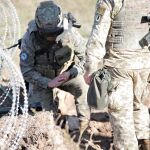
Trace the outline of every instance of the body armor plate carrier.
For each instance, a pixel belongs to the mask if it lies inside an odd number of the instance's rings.
[[[149,0],[124,0],[123,5],[119,13],[114,17],[107,40],[107,42],[106,44],[108,49],[112,48],[115,49],[121,49],[132,50],[141,49],[141,45],[140,47],[139,42],[148,32],[148,24],[142,24],[141,21],[142,16],[146,16],[149,13],[150,9],[150,4]]]

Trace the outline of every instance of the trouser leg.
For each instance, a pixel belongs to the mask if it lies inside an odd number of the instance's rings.
[[[74,96],[75,100],[76,108],[79,119],[76,119],[75,117],[76,122],[76,124],[80,125],[79,124],[79,120],[85,120],[89,121],[90,117],[90,111],[89,107],[87,103],[87,97],[88,85],[86,85],[82,76],[78,76],[75,78],[70,80],[61,86],[60,89],[61,89],[70,93]],[[69,116],[68,120],[72,120],[72,117],[74,117],[74,116]]]
[[[31,88],[29,91],[29,96],[28,94],[29,100],[29,105],[31,105],[31,106],[35,104],[36,103],[41,103],[42,109],[45,111],[56,111],[56,107],[54,103],[53,102],[53,95],[52,90],[47,89],[43,89],[39,87],[36,87],[34,86],[31,91]]]
[[[110,112],[109,110],[110,116],[110,120],[112,125],[113,131],[114,140],[113,140],[115,148],[119,150],[138,150],[138,143],[136,137],[134,124],[133,111],[133,83],[129,76],[126,75],[127,73],[119,71],[116,69],[111,69],[109,72],[111,73],[112,79],[112,84],[114,84],[115,88],[110,94],[109,96],[110,102],[109,106]]]
[[[147,98],[149,90],[148,89],[147,84],[147,79],[149,75],[149,70],[144,70],[144,69],[140,71],[135,71],[134,74],[134,106],[134,117],[135,129],[136,135],[138,140],[143,139],[150,139],[150,131],[149,127],[150,123],[149,121],[150,121],[148,110],[148,109],[142,102]]]
[[[81,120],[84,119],[85,119],[89,120],[90,116],[90,111],[89,107],[87,103],[87,97],[88,85],[86,85],[82,76],[78,76],[75,78],[70,80],[64,84],[59,88],[70,93],[74,96],[75,100],[76,107],[78,115]]]

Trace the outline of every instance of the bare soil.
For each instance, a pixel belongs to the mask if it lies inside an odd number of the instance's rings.
[[[92,120],[90,123],[88,128],[86,128],[81,136],[81,138],[78,142],[74,142],[73,138],[71,138],[68,132],[66,127],[61,128],[62,126],[56,124],[53,119],[53,115],[49,112],[39,112],[34,115],[35,116],[29,115],[28,120],[27,128],[26,132],[20,142],[18,150],[77,150],[81,149],[86,150],[99,150],[104,149],[102,150],[107,150],[111,149],[112,145],[112,137],[110,124],[108,118],[108,116],[106,112],[93,113],[92,116]],[[0,120],[0,124],[1,128],[3,125],[3,121],[8,118],[6,117],[8,116],[2,116]],[[18,116],[18,118],[18,124],[20,121]]]
[[[38,112],[35,114],[29,115],[28,120],[27,129],[25,134],[21,141],[20,141],[18,150],[80,150],[78,149],[85,150],[112,150],[113,143],[112,138],[112,131],[111,126],[109,120],[109,116],[107,112],[108,111],[98,111],[92,110],[91,119],[91,120],[88,127],[82,132],[80,140],[78,142],[74,142],[73,138],[71,138],[69,134],[67,129],[67,125],[66,125],[63,117],[62,116],[61,121],[57,119],[54,122],[53,115],[53,114],[49,112]],[[0,121],[0,126],[1,128],[3,124],[5,119],[7,119],[7,116],[1,116]],[[150,108],[150,95],[144,103]],[[20,122],[19,119],[19,115],[18,118],[18,123]]]

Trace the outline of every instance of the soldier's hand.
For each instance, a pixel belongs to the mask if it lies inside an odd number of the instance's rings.
[[[64,72],[58,76],[60,80],[60,81],[64,81],[64,82],[68,81],[70,76],[70,72],[68,71],[66,72]]]
[[[55,78],[48,83],[48,87],[51,88],[55,88],[59,86],[63,83],[65,82],[62,80],[61,81],[59,77],[57,77]]]
[[[55,88],[59,86],[69,80],[70,74],[70,72],[63,72],[63,73],[59,75],[52,80],[48,83],[48,87],[53,88]]]
[[[86,83],[86,84],[90,85],[92,80],[92,74],[90,74],[87,72],[86,71],[84,75],[84,79]]]

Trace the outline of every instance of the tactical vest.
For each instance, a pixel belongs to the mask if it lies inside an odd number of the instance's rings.
[[[56,77],[60,72],[64,71],[70,67],[73,62],[74,56],[73,50],[68,46],[62,46],[62,44],[60,43],[48,44],[40,43],[39,39],[38,41],[37,39],[35,46],[35,56],[34,60],[35,64],[34,64],[36,71],[37,71],[42,74],[42,75],[47,77],[52,78]]]
[[[107,39],[106,45],[106,49],[123,49],[131,51],[134,50],[141,49],[139,42],[148,32],[148,24],[146,23],[141,24],[141,20],[142,16],[146,16],[150,11],[150,0],[124,0],[123,3],[122,7],[118,13],[113,19],[109,33]]]

